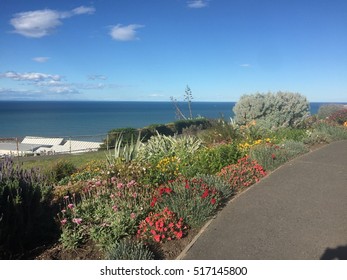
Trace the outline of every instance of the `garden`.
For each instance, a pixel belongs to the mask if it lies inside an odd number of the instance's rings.
[[[216,120],[198,119],[198,126],[192,119],[169,126],[182,128],[173,133],[161,124],[161,130],[152,128],[151,136],[142,137],[141,132],[130,136],[120,132],[113,140],[114,150],[98,152],[96,159],[87,158],[71,161],[69,157],[46,162],[42,158],[40,168],[29,166],[14,159],[6,158],[0,162],[0,259],[95,259],[126,260],[175,259],[205,223],[215,215],[234,197],[288,161],[311,150],[316,146],[347,138],[347,108],[342,105],[330,104],[322,106],[317,115],[309,116],[309,102],[300,94],[278,92],[242,96],[233,109],[236,118],[230,120],[220,119]]]

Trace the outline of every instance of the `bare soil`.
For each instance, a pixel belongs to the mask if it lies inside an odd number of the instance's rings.
[[[25,259],[46,260],[102,260],[106,258],[96,245],[90,242],[91,243],[86,243],[83,247],[73,250],[63,250],[62,245],[58,243],[47,246],[43,246],[32,251]],[[154,252],[156,259],[167,260],[172,260],[176,259],[185,248],[189,244],[199,231],[199,229],[191,229],[185,237],[179,240],[174,240],[167,242],[163,243],[159,243],[151,246],[151,250]]]

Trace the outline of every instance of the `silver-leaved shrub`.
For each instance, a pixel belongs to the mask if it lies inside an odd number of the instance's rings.
[[[296,127],[300,125],[305,118],[309,116],[309,101],[302,95],[297,93],[285,92],[270,93],[259,93],[251,95],[243,95],[233,108],[236,123],[240,125],[245,125],[255,120],[257,124],[267,128],[290,127]]]

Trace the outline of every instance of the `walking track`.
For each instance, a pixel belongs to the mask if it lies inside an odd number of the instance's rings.
[[[332,143],[289,162],[231,201],[210,223],[198,236],[197,240],[182,253],[179,259],[208,260],[260,260],[288,260],[347,259],[347,141],[339,141]]]

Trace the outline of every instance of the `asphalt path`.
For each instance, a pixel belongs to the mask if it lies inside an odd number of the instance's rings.
[[[195,241],[186,248],[179,258],[197,260],[307,260],[330,259],[347,259],[347,141],[337,141],[290,161],[232,200],[200,233]]]

